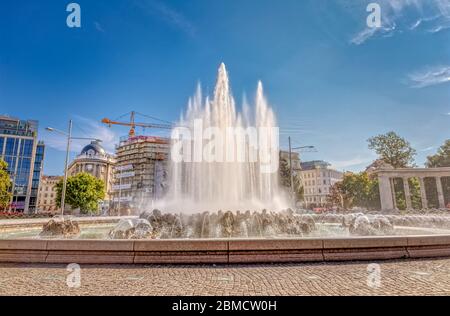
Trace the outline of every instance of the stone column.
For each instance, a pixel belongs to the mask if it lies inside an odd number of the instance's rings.
[[[395,187],[394,178],[389,178],[390,185],[391,191],[391,197],[394,209],[398,210],[397,204],[395,191]]]
[[[394,206],[392,196],[391,182],[389,177],[385,176],[379,176],[380,201],[382,210],[393,210]]]
[[[405,197],[406,203],[406,208],[409,209],[407,210],[412,209],[412,204],[410,191],[408,178],[406,177],[405,177],[401,180],[403,180],[403,184]]]
[[[445,208],[445,203],[444,199],[443,188],[442,184],[441,177],[436,177],[436,184],[438,197],[439,203],[439,208]]]
[[[428,207],[428,203],[426,193],[424,178],[423,177],[419,177],[420,187],[421,196],[422,206],[423,209],[427,209]]]

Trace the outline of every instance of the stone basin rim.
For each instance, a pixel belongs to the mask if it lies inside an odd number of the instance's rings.
[[[246,242],[265,241],[269,242],[298,241],[337,240],[341,241],[350,240],[348,241],[357,240],[385,240],[417,238],[441,238],[445,237],[450,239],[450,233],[448,234],[438,234],[394,235],[362,236],[350,236],[346,237],[342,236],[332,237],[283,237],[279,238],[267,237],[252,237],[247,238],[243,237],[231,238],[177,238],[155,239],[84,239],[44,238],[40,239],[38,238],[0,239],[0,243],[5,241],[10,242],[52,242],[54,241],[61,242],[87,243],[98,242],[112,243],[135,242],[143,243],[150,242],[148,243],[179,242],[187,243],[192,242]]]

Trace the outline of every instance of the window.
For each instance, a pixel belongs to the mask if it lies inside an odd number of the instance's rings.
[[[17,154],[18,140],[19,139],[12,138],[8,138],[6,142],[5,155],[8,156],[14,156]]]
[[[33,140],[24,140],[23,142],[22,140],[21,151],[21,155],[25,157],[30,157],[32,156],[33,146]]]
[[[4,138],[5,137],[0,137],[0,156],[1,156],[3,152]]]

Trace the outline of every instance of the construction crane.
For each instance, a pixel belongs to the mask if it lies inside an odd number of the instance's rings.
[[[169,130],[173,128],[173,125],[169,122],[145,115],[133,111],[129,113],[130,115],[130,120],[129,122],[125,122],[116,120],[111,120],[107,118],[103,118],[101,122],[109,126],[110,127],[113,125],[128,126],[130,127],[129,136],[130,138],[135,136],[135,131],[136,127],[150,128],[159,129],[169,129]],[[165,123],[140,123],[135,121],[136,114],[139,114],[146,117],[163,122]],[[128,113],[122,116],[122,117],[128,114]]]

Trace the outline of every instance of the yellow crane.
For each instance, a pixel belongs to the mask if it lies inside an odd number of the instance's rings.
[[[130,138],[135,136],[135,131],[136,127],[150,128],[159,129],[169,129],[169,130],[173,128],[173,125],[171,123],[167,122],[145,115],[133,111],[129,113],[130,115],[130,121],[128,122],[120,121],[116,120],[112,120],[108,118],[104,118],[101,122],[109,126],[110,127],[113,125],[125,126],[129,126],[130,127],[129,136]],[[146,117],[163,122],[166,122],[164,123],[140,123],[135,121],[136,114],[139,114]],[[121,117],[128,115],[126,114]]]

